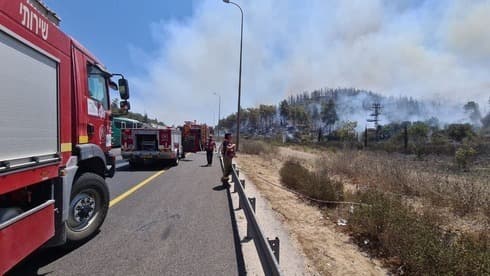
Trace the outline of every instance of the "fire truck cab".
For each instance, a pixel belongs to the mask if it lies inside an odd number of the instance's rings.
[[[127,80],[120,74],[112,74],[89,52],[80,44],[59,29],[59,18],[39,0],[0,0],[0,243],[0,276],[5,273],[29,254],[41,246],[51,246],[81,241],[91,237],[102,224],[108,211],[109,193],[105,179],[115,174],[115,157],[110,155],[111,140],[109,88],[119,89],[122,108],[128,108],[129,93]],[[120,77],[117,84],[110,79],[116,75]]]

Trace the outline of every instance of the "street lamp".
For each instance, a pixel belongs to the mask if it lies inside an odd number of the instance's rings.
[[[243,32],[243,11],[239,5],[231,1],[227,0],[223,0],[223,2],[235,5],[236,6],[240,9],[241,15],[241,27],[240,48],[240,54],[239,73],[238,94],[238,103],[237,120],[237,124],[236,145],[236,149],[238,152],[239,147],[239,143],[240,125],[240,113],[241,107],[240,103],[241,93],[241,82],[242,62],[242,52]]]
[[[220,112],[221,98],[220,94],[219,94],[215,92],[212,94],[215,95],[219,97],[219,102],[218,117],[217,132],[217,138],[219,138],[219,126],[221,117],[220,116]]]

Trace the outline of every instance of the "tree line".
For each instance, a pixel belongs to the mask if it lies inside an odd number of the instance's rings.
[[[128,111],[124,111],[119,108],[119,100],[120,99],[116,98],[111,102],[111,114],[115,117],[122,117],[136,120],[145,124],[152,124],[156,125],[167,126],[162,122],[157,119],[158,118],[153,119],[149,118],[147,114],[143,114],[135,112]]]
[[[439,118],[433,117],[422,119],[431,109],[436,115],[438,108],[444,107],[444,103],[418,101],[410,97],[385,97],[369,91],[352,88],[338,88],[334,89],[323,89],[292,95],[275,105],[262,105],[241,110],[240,127],[242,133],[259,134],[271,133],[286,129],[292,129],[297,132],[310,133],[318,133],[318,136],[334,134],[338,136],[342,133],[355,133],[361,123],[368,125],[367,120],[370,116],[372,103],[383,103],[382,115],[388,122],[384,122],[385,129],[383,133],[389,133],[393,128],[393,124],[408,122],[423,122],[430,126],[441,125]],[[457,108],[464,117],[465,122],[469,122],[474,127],[479,128],[484,132],[490,132],[490,113],[482,117],[479,106],[474,100],[466,103],[463,107]],[[236,112],[219,121],[219,126],[230,131],[236,131]],[[460,121],[456,123],[464,123]]]

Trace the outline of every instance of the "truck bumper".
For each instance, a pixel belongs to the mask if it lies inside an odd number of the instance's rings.
[[[133,161],[154,160],[172,160],[177,158],[177,154],[174,152],[164,152],[144,151],[134,151],[130,152],[122,152],[121,154],[123,159]]]

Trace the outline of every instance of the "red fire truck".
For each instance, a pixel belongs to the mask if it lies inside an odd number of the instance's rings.
[[[4,274],[17,263],[40,246],[53,246],[71,242],[75,243],[88,238],[102,225],[108,210],[109,194],[105,179],[115,174],[115,158],[109,154],[111,141],[109,88],[118,89],[122,100],[121,107],[129,109],[129,94],[127,81],[121,74],[118,85],[111,80],[112,76],[97,59],[82,46],[58,28],[59,18],[42,3],[35,0],[0,0],[0,274]]]
[[[182,150],[180,142],[181,140],[181,132],[179,129],[168,127],[161,128],[144,128],[122,129],[121,150],[121,155],[123,159],[128,160],[130,165],[133,167],[139,164],[143,164],[145,160],[164,161],[171,161],[174,166],[177,166],[179,162],[179,155]]]
[[[192,122],[187,120],[182,127],[182,144],[183,148],[182,155],[189,152],[193,152],[193,153],[204,150],[205,143],[207,138],[210,133],[209,129],[206,124],[197,124],[196,121]]]

